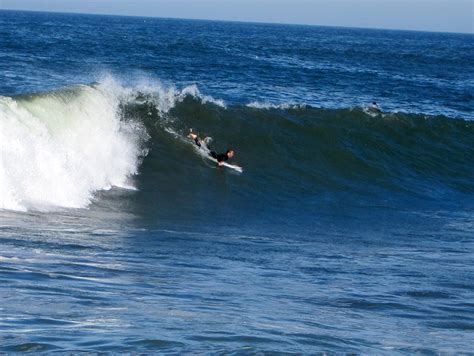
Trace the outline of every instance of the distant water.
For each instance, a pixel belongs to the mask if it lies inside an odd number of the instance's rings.
[[[350,352],[376,354],[472,352],[474,322],[474,39],[472,35],[100,16],[0,11],[0,351],[137,352],[293,353]],[[219,152],[231,146],[237,151],[233,162],[243,167],[243,174],[216,167],[183,138],[191,128],[212,140],[210,145]],[[374,100],[381,110],[369,108]]]

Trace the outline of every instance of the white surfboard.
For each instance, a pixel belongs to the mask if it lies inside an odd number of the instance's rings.
[[[243,168],[239,166],[231,164],[224,162],[222,162],[221,165],[234,170],[240,173],[243,173]],[[217,164],[218,162],[218,161],[210,156],[207,156],[207,158],[211,160]]]

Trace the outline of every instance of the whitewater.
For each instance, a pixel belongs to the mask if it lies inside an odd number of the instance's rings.
[[[26,210],[28,206],[57,206],[75,208],[86,207],[90,202],[94,192],[101,189],[109,189],[113,186],[123,187],[127,185],[127,178],[137,172],[139,159],[143,154],[140,148],[140,127],[131,122],[127,123],[120,120],[117,107],[119,99],[116,94],[100,86],[95,87],[80,86],[67,91],[45,94],[30,98],[0,98],[0,169],[2,173],[0,180],[0,209]]]

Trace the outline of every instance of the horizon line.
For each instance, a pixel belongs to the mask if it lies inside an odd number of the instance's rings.
[[[324,25],[301,23],[253,21],[237,20],[210,19],[206,18],[196,18],[174,17],[151,16],[139,15],[134,15],[116,14],[96,12],[77,12],[73,11],[69,12],[50,10],[30,10],[6,8],[4,9],[0,9],[0,11],[10,11],[23,12],[44,13],[66,14],[79,15],[101,16],[122,17],[138,18],[151,19],[176,20],[201,21],[232,23],[250,24],[273,25],[300,26],[331,28],[354,29],[366,30],[389,31],[417,32],[426,33],[450,34],[469,35],[474,35],[474,32],[441,31],[429,30],[408,29],[394,28],[382,28],[355,26],[333,25]]]

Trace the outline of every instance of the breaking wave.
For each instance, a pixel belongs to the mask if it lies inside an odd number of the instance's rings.
[[[17,98],[0,97],[0,209],[25,210],[31,207],[44,207],[53,206],[75,208],[87,207],[96,191],[109,189],[113,186],[128,188],[128,180],[130,176],[137,174],[140,160],[147,153],[144,144],[146,133],[139,121],[123,119],[118,110],[124,92],[108,83],[91,86],[79,86],[65,90]]]
[[[202,164],[182,139],[191,127],[199,131],[202,136],[212,136],[218,150],[231,145],[237,149],[236,162],[245,167],[241,190],[245,193],[271,196],[274,192],[296,196],[300,193],[306,197],[333,191],[372,195],[379,191],[389,191],[437,198],[452,191],[473,192],[474,130],[473,122],[441,116],[428,116],[420,114],[370,112],[366,108],[326,109],[297,104],[271,104],[264,101],[247,104],[229,104],[201,93],[195,84],[182,89],[149,82],[125,87],[112,78],[106,78],[98,83],[21,97],[0,97],[0,209],[21,210],[56,207],[85,208],[91,204],[96,192],[114,187],[134,188],[131,178],[135,175],[138,182],[148,182],[150,173],[159,174],[172,185],[176,172],[182,171],[183,164]],[[149,167],[141,173],[140,165],[146,159]],[[191,185],[194,178],[192,169],[186,176]]]

